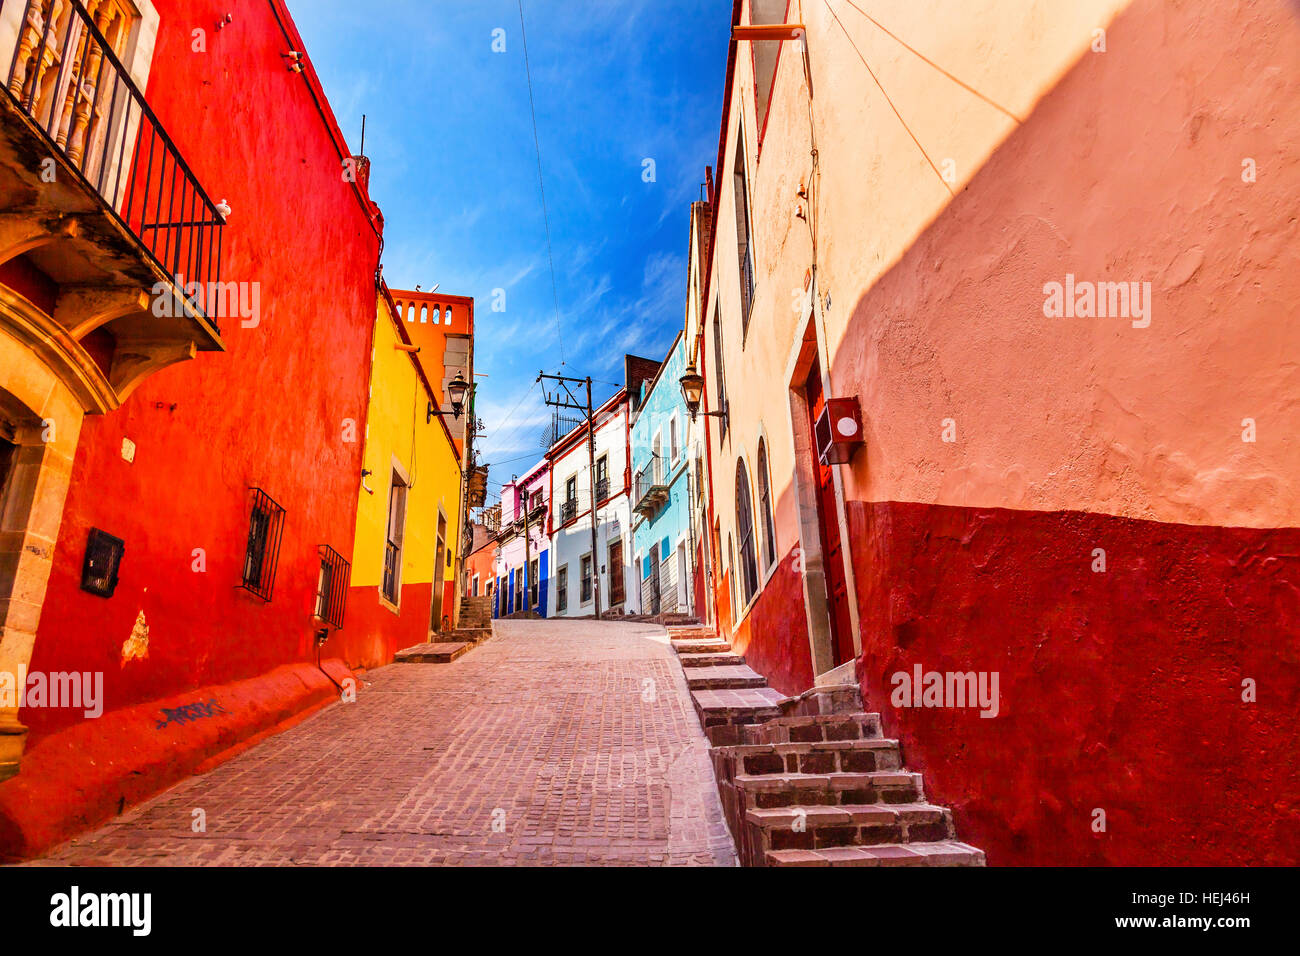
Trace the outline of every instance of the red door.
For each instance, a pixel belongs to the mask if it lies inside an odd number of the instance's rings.
[[[833,659],[836,666],[854,658],[854,654],[844,557],[836,506],[832,466],[822,464],[816,455],[815,423],[824,407],[825,401],[821,380],[819,363],[814,362],[805,385],[810,417],[808,425],[810,439],[814,457],[813,466],[818,484],[818,515],[824,559],[824,568],[829,604]]]

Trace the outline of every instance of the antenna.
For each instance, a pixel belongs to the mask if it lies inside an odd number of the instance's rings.
[[[359,155],[364,156],[365,154],[364,145],[365,139],[366,115],[363,113],[361,132],[361,141]]]

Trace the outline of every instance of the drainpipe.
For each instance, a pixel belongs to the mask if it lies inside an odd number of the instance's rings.
[[[319,629],[316,633],[316,663],[318,668],[330,681],[339,690],[341,697],[344,693],[344,689],[323,667],[321,661],[321,647],[329,639],[329,631],[328,626]]]

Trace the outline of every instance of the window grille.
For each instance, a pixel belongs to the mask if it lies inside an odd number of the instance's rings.
[[[88,536],[81,582],[81,588],[93,594],[106,598],[112,596],[116,588],[121,559],[124,552],[124,541],[98,529],[92,528]]]
[[[320,557],[320,569],[317,586],[315,617],[337,629],[342,629],[346,605],[347,591],[350,581],[350,563],[328,545],[320,545],[318,549]]]
[[[254,497],[241,587],[255,594],[268,602],[272,599],[283,529],[285,510],[262,489],[253,487]]]

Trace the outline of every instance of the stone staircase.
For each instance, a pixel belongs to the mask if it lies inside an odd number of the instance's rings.
[[[668,628],[670,639],[682,665],[698,716],[712,747],[710,751],[722,804],[743,865],[750,866],[983,866],[984,852],[957,841],[950,811],[925,801],[921,775],[905,771],[898,741],[882,737],[879,714],[864,713],[857,685],[820,686],[792,699],[778,693],[712,630],[696,626]]]
[[[461,597],[459,606],[458,629],[463,630],[491,630],[493,600],[492,596],[466,596]]]

